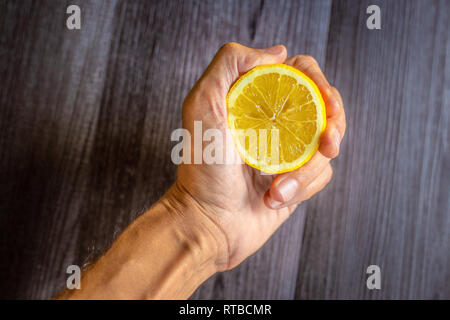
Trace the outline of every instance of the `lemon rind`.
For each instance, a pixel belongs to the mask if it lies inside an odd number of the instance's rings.
[[[238,141],[238,137],[233,130],[230,130],[236,148],[240,156],[246,164],[263,172],[273,174],[277,174],[292,171],[299,168],[309,161],[318,149],[320,136],[324,131],[326,127],[326,112],[324,100],[316,84],[305,74],[299,70],[291,66],[283,64],[272,64],[270,65],[262,65],[255,67],[237,80],[230,89],[226,98],[227,112],[227,121],[230,129],[235,129],[232,125],[233,121],[230,120],[230,107],[242,91],[245,86],[253,81],[255,77],[268,73],[275,72],[292,76],[292,72],[296,74],[295,79],[301,84],[306,86],[313,96],[313,101],[319,101],[321,111],[317,110],[320,130],[314,137],[312,142],[306,145],[304,153],[296,160],[292,162],[285,162],[279,165],[261,166],[262,161],[259,161],[249,156],[244,148]]]

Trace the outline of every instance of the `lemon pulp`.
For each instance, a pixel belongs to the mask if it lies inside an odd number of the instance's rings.
[[[230,90],[227,97],[227,119],[236,148],[245,162],[251,166],[268,173],[279,173],[293,170],[301,166],[310,159],[318,147],[320,135],[324,130],[326,125],[326,118],[325,105],[319,90],[312,80],[295,68],[282,64],[276,65],[265,65],[256,67],[240,77]]]

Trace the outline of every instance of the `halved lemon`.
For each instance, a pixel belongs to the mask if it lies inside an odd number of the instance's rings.
[[[326,126],[326,114],[324,101],[316,84],[308,77],[296,68],[282,64],[257,66],[239,78],[230,90],[227,96],[227,119],[233,140],[239,154],[248,165],[267,173],[280,173],[294,170],[306,163],[318,149],[319,139]]]

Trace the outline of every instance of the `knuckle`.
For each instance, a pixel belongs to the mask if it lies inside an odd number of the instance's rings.
[[[260,64],[260,55],[259,55],[256,53],[250,53],[245,56],[243,60],[243,67],[247,69]]]
[[[308,184],[305,178],[302,178],[297,175],[296,177],[295,175],[295,179],[297,183],[297,190],[302,190],[306,188]]]
[[[222,45],[222,47],[218,50],[221,52],[227,53],[231,53],[235,51],[240,45],[238,43],[234,42],[229,42]]]
[[[314,67],[318,66],[318,63],[315,58],[309,55],[303,55],[299,56],[299,60],[300,60],[302,65],[307,68],[308,67]]]
[[[306,188],[307,186],[307,184],[305,180],[303,179],[298,179],[297,177],[296,181],[297,179],[298,190],[302,190]]]

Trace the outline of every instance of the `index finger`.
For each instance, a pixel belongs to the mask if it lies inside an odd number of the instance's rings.
[[[287,59],[284,63],[294,67],[298,69],[307,75],[318,87],[320,91],[325,102],[326,108],[327,117],[332,117],[336,115],[340,112],[341,106],[338,99],[334,94],[332,90],[331,86],[328,81],[324,75],[317,62],[313,57],[306,55],[297,55]]]

